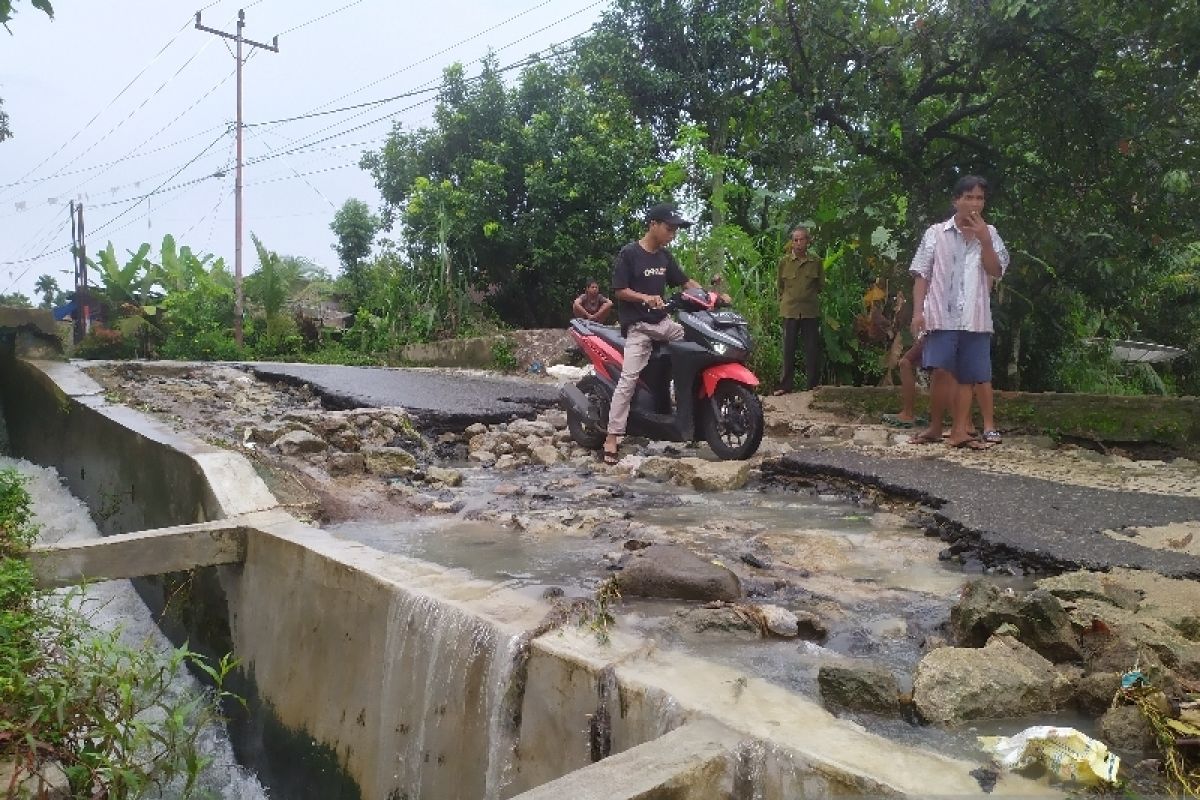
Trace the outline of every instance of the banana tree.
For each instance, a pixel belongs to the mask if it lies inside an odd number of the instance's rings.
[[[137,306],[145,305],[151,298],[151,289],[155,281],[151,271],[152,264],[146,259],[151,249],[148,243],[143,243],[137,252],[129,251],[130,259],[122,265],[116,254],[114,246],[110,241],[106,248],[100,251],[96,259],[88,259],[89,267],[99,275],[103,286],[103,294],[113,303],[117,305],[128,303]]]
[[[150,270],[153,281],[167,293],[190,290],[199,281],[209,277],[209,262],[213,260],[211,253],[198,256],[187,246],[178,247],[173,235],[167,234],[163,238],[160,250],[159,263],[151,265]]]

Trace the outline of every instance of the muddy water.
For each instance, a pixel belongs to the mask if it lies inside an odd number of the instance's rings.
[[[681,616],[689,603],[625,598],[616,610],[619,624],[668,646],[731,665],[814,698],[818,696],[816,678],[820,665],[855,658],[888,667],[907,690],[924,642],[944,623],[962,585],[974,576],[937,558],[944,544],[926,537],[899,514],[875,511],[831,497],[760,485],[734,492],[702,493],[637,479],[584,476],[562,467],[520,475],[464,468],[464,485],[443,496],[461,508],[452,514],[414,516],[401,522],[348,521],[328,527],[332,534],[386,551],[451,566],[533,596],[552,588],[571,596],[588,596],[610,575],[631,541],[679,543],[738,572],[752,600],[817,614],[829,630],[823,640],[748,640],[745,635],[694,631]],[[1015,732],[1034,722],[1025,720],[948,732],[867,714],[848,715],[878,733],[976,759],[975,735]],[[1078,719],[1039,717],[1038,723],[1076,724]],[[1023,578],[996,578],[1000,584],[1025,589]],[[757,554],[758,567],[741,560],[746,553]]]

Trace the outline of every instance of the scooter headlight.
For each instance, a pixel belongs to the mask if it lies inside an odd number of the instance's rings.
[[[713,348],[716,353],[721,355],[725,354],[728,349],[728,345],[722,342],[714,342]]]

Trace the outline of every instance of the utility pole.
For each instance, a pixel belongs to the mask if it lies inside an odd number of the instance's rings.
[[[87,267],[84,228],[83,203],[72,200],[69,205],[69,217],[71,222],[72,240],[72,253],[75,264],[74,296],[75,310],[73,314],[74,342],[79,343],[90,329],[90,298],[87,292]]]
[[[243,44],[278,53],[278,36],[273,37],[271,46],[243,38],[245,11],[239,9],[235,35],[201,25],[201,11],[195,14],[195,28],[236,42],[236,162],[235,185],[235,304],[234,327],[235,342],[240,349],[243,344],[243,311],[244,303],[242,257],[243,230],[242,225],[243,215],[242,192],[243,185],[242,110],[242,90]]]

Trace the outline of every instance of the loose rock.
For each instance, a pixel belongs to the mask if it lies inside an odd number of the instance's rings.
[[[311,432],[299,430],[294,430],[277,439],[272,445],[285,455],[295,455],[324,452],[327,448],[325,441]]]
[[[1140,757],[1150,756],[1157,752],[1153,730],[1138,707],[1133,704],[1111,708],[1100,718],[1099,727],[1102,740],[1111,748],[1129,756]]]
[[[993,584],[975,580],[965,587],[961,599],[951,611],[950,627],[957,644],[979,648],[1003,624],[1010,624],[1020,631],[1020,640],[1050,660],[1058,662],[1083,660],[1083,652],[1068,616],[1058,599],[1047,590],[1042,589],[1023,594],[1002,590]]]
[[[855,710],[889,713],[897,712],[900,708],[900,690],[894,674],[876,664],[822,665],[817,676],[823,702],[827,705]]]
[[[618,579],[622,594],[633,596],[671,598],[690,600],[717,600],[734,601],[741,596],[740,584],[736,575],[726,568],[706,561],[685,548],[673,545],[655,545],[635,552]]]
[[[366,448],[361,452],[365,459],[367,470],[374,474],[384,476],[392,476],[401,475],[416,466],[416,459],[412,454],[402,448],[390,447],[380,447],[376,448]]]
[[[928,721],[949,725],[968,720],[1019,717],[1040,712],[1054,711],[1068,703],[1078,671],[1057,669],[1045,658],[1011,637],[992,637],[984,648],[939,648],[927,653],[918,665],[913,686],[913,701],[919,713]]]

